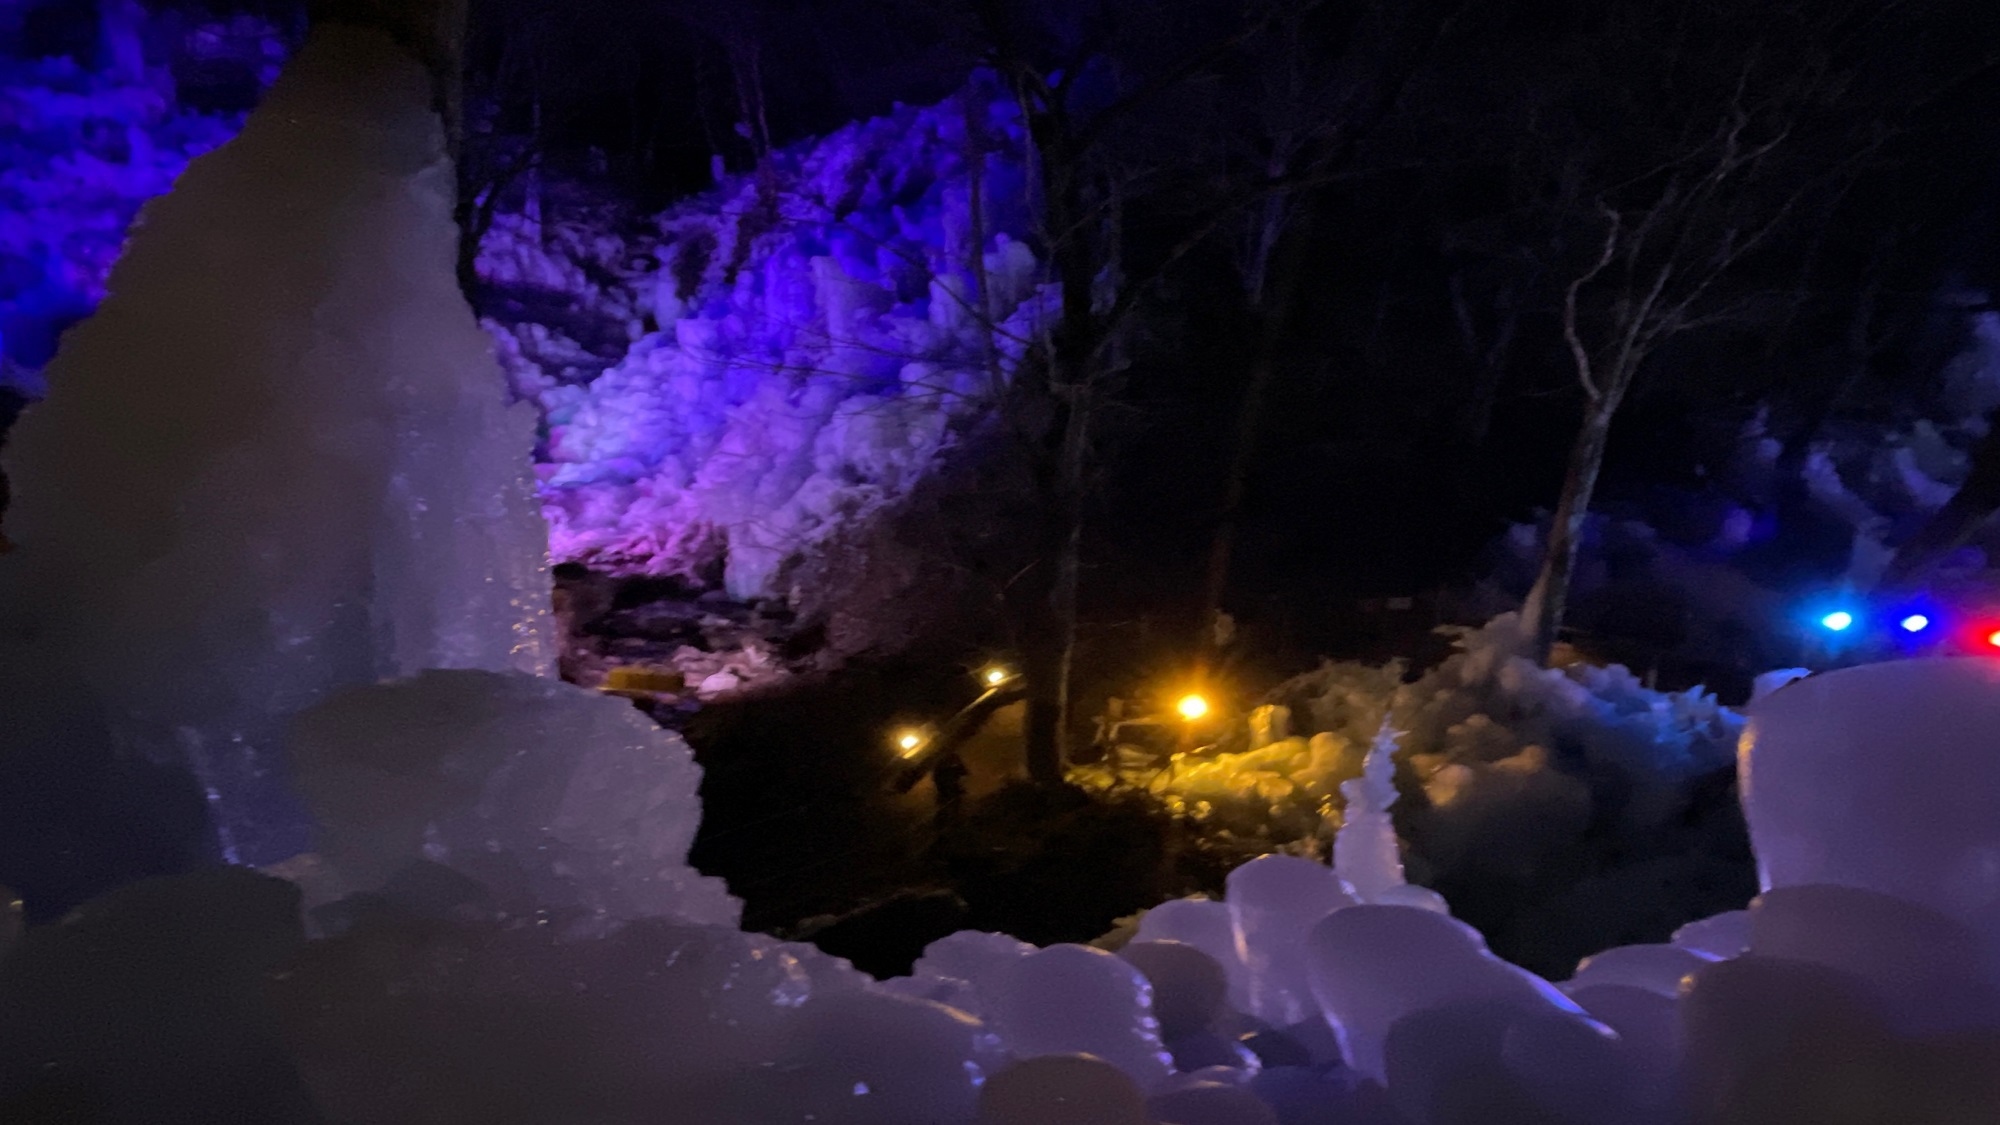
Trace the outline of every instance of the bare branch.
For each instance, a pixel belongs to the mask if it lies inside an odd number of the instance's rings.
[[[1607,204],[1600,202],[1600,211],[1607,219],[1607,229],[1600,257],[1588,271],[1574,279],[1566,288],[1563,319],[1564,337],[1571,351],[1578,379],[1590,401],[1595,403],[1601,396],[1593,377],[1590,354],[1580,335],[1578,324],[1578,297],[1581,289],[1609,267],[1616,254],[1622,227],[1622,216]]]

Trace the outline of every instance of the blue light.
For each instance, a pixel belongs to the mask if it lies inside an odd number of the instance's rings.
[[[1820,619],[1820,624],[1825,628],[1831,631],[1838,632],[1848,629],[1854,622],[1854,617],[1851,613],[1844,611],[1836,611],[1827,614]]]
[[[1918,633],[1928,628],[1932,622],[1926,615],[1916,613],[1905,617],[1899,623],[1902,629],[1909,633]]]

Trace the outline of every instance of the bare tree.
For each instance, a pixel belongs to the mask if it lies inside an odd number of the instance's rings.
[[[1009,582],[1006,599],[1021,655],[1026,694],[1025,751],[1030,778],[1050,785],[1063,779],[1077,633],[1087,496],[1091,487],[1097,418],[1114,401],[1126,362],[1120,343],[1130,320],[1181,261],[1234,225],[1243,231],[1242,274],[1252,301],[1272,326],[1261,371],[1244,403],[1238,448],[1248,458],[1269,377],[1272,340],[1290,300],[1291,270],[1284,243],[1301,206],[1290,197],[1328,179],[1351,151],[1359,131],[1329,105],[1387,107],[1396,83],[1373,81],[1292,86],[1290,96],[1324,103],[1282,105],[1292,119],[1272,135],[1276,145],[1250,165],[1251,175],[1206,183],[1189,207],[1187,187],[1204,144],[1185,121],[1173,132],[1145,124],[1233,64],[1255,61],[1262,38],[1321,5],[1305,0],[1240,14],[1143,65],[1125,66],[1110,45],[1125,29],[1150,18],[1144,5],[1126,6],[1115,21],[1098,5],[1055,50],[1031,48],[1019,12],[990,0],[975,0],[973,11],[988,59],[1015,95],[1028,129],[1042,247],[1061,300],[1041,338],[1003,393],[1000,410],[1027,471],[1034,529],[1031,561]],[[1137,264],[1125,262],[1121,216],[1138,200],[1156,204],[1163,194],[1181,202],[1170,210],[1172,235]],[[1223,526],[1233,528],[1248,464],[1235,469]],[[1230,533],[1223,531],[1212,564],[1226,582]]]
[[[1556,188],[1543,205],[1555,221],[1547,252],[1562,277],[1557,320],[1583,408],[1538,574],[1522,611],[1531,651],[1546,658],[1562,624],[1575,564],[1615,417],[1660,348],[1692,332],[1755,327],[1787,265],[1774,237],[1793,224],[1828,214],[1910,107],[1868,85],[1851,49],[1856,37],[1878,32],[1886,6],[1866,0],[1832,7],[1765,3],[1752,12],[1691,0],[1652,8],[1615,25],[1625,40],[1589,45],[1611,66],[1585,87],[1598,103],[1624,112],[1571,119],[1569,129],[1550,128],[1551,113],[1536,120],[1556,158],[1531,172]]]

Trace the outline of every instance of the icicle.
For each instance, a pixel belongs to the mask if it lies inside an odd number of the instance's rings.
[[[1337,874],[1350,885],[1364,904],[1378,901],[1392,889],[1406,885],[1397,838],[1388,811],[1396,799],[1393,756],[1402,733],[1393,730],[1386,714],[1365,758],[1361,777],[1342,782],[1340,788],[1347,802],[1345,819],[1334,841],[1334,865]]]

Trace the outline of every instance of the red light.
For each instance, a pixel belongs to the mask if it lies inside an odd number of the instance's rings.
[[[2000,649],[2000,630],[1996,630],[1986,636],[1987,645]]]

